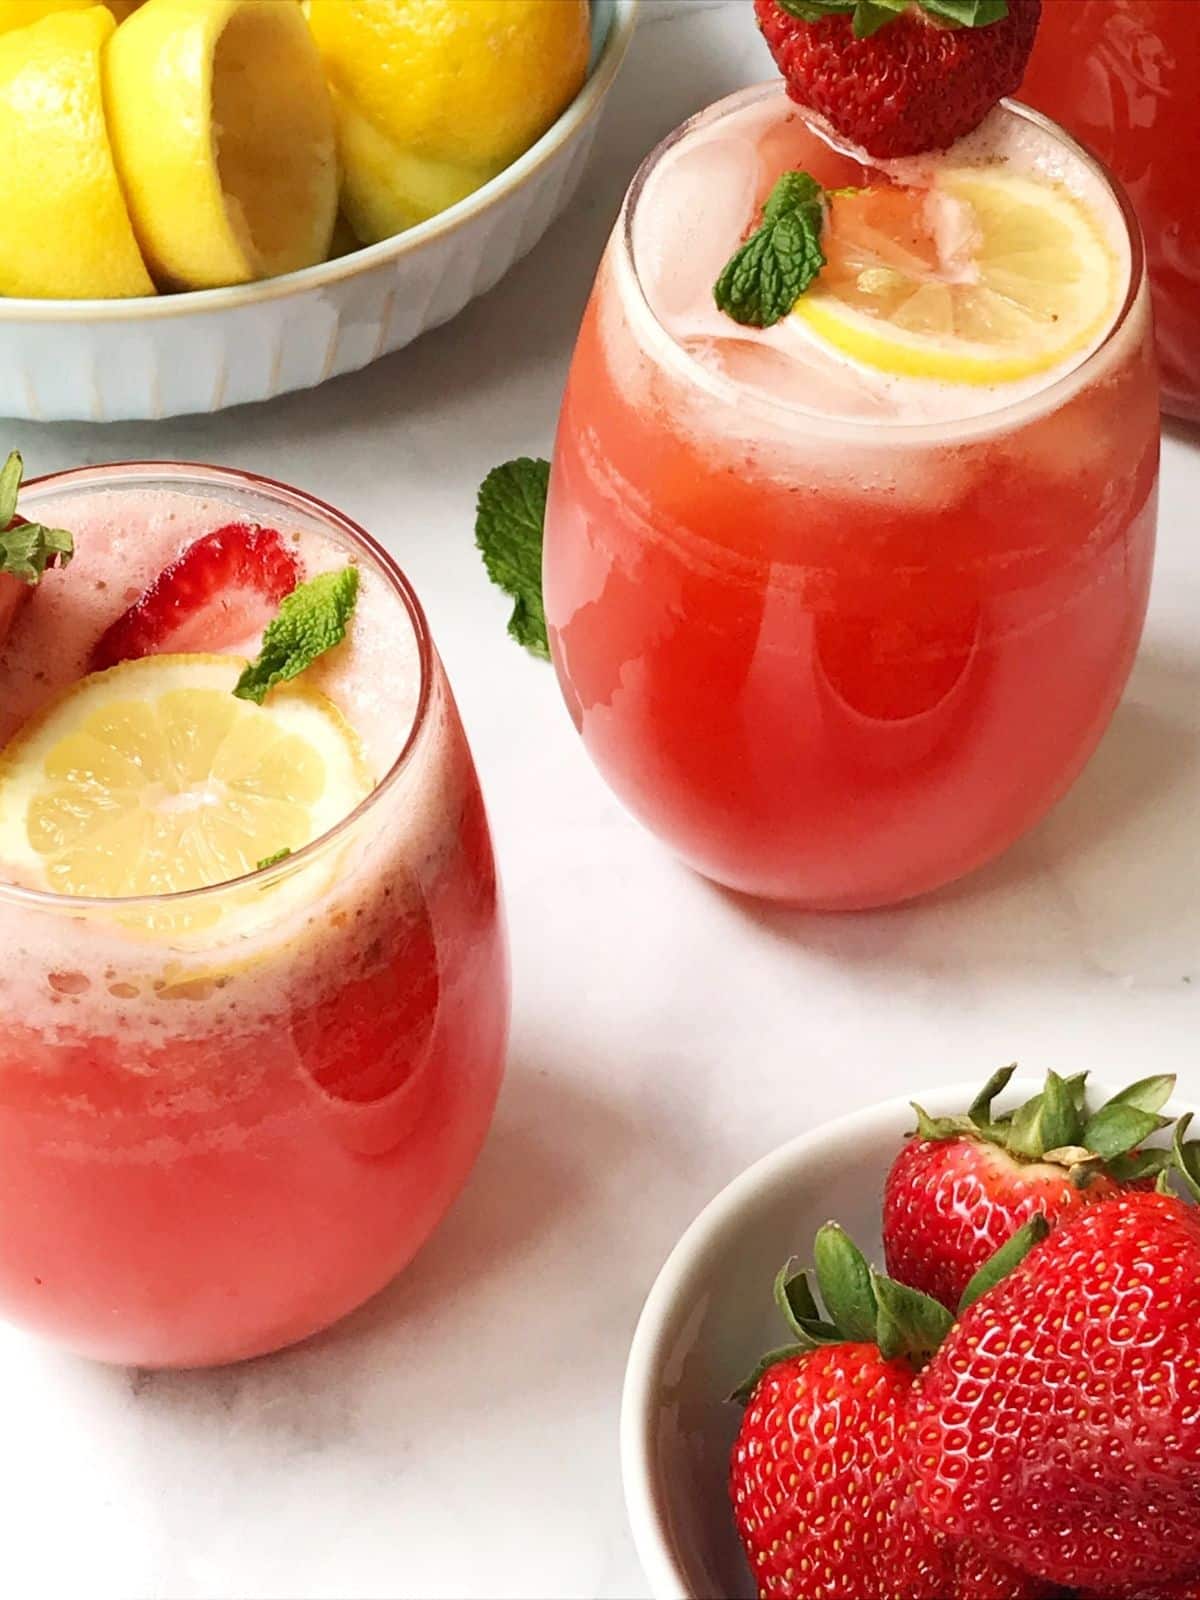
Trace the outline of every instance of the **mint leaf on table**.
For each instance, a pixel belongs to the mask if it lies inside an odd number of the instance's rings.
[[[48,565],[69,565],[74,552],[74,539],[68,531],[17,518],[16,506],[23,473],[22,457],[13,450],[0,470],[0,573],[7,573],[31,585],[37,584]]]
[[[476,542],[491,580],[516,602],[507,628],[511,637],[537,657],[550,658],[542,592],[542,542],[550,468],[547,460],[522,457],[495,467],[482,482],[478,494],[475,528]]]
[[[359,586],[359,571],[351,564],[337,571],[324,573],[298,586],[281,601],[278,613],[265,629],[258,657],[241,674],[233,692],[238,697],[261,705],[272,687],[297,677],[318,658],[343,640],[356,603]]]
[[[778,0],[781,9],[801,21],[815,23],[836,15],[851,15],[854,36],[868,38],[908,9],[910,0]],[[1008,12],[1007,0],[917,0],[917,4],[931,16],[948,25],[975,28],[988,26],[1004,18]]]
[[[826,263],[820,240],[824,219],[824,190],[807,172],[794,171],[783,174],[776,182],[764,206],[761,224],[732,256],[718,278],[713,290],[717,306],[739,324],[762,328],[773,326],[789,313]]]

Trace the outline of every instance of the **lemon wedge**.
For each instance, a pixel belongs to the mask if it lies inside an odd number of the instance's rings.
[[[1058,183],[998,168],[968,167],[941,171],[931,188],[875,187],[833,195],[823,240],[828,263],[794,309],[811,331],[863,365],[894,374],[966,384],[994,384],[1015,381],[1059,365],[1095,340],[1114,313],[1120,278],[1112,250],[1084,205]]]
[[[333,703],[302,684],[276,688],[261,706],[236,698],[231,692],[244,663],[236,657],[158,655],[127,662],[79,681],[21,731],[0,756],[0,857],[25,880],[58,893],[89,897],[157,896],[229,882],[284,852],[294,852],[347,816],[372,787],[357,737]]]
[[[106,96],[113,149],[138,238],[153,275],[165,286],[195,289],[242,283],[303,268],[326,258],[337,213],[336,144],[332,105],[319,57],[299,6],[279,0],[147,0],[119,27],[105,54]]]
[[[588,0],[342,0],[308,0],[307,16],[334,92],[344,183],[343,204],[357,235],[372,242],[429,217],[472,192],[512,162],[544,132],[577,93],[586,75],[590,41]]]
[[[112,14],[101,5],[49,13],[23,27],[0,20],[0,66],[0,215],[0,295],[42,298],[98,298],[149,295],[155,291],[140,254],[118,180],[105,123],[101,68],[102,51],[115,26]]]

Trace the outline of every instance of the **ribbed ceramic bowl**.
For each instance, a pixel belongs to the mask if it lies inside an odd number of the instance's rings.
[[[729,1453],[742,1413],[724,1399],[747,1376],[763,1353],[787,1341],[771,1294],[775,1272],[791,1255],[805,1258],[818,1227],[832,1218],[842,1223],[866,1252],[880,1262],[880,1207],[884,1176],[914,1118],[907,1100],[893,1100],[844,1117],[791,1141],[744,1172],[713,1200],[687,1230],[663,1267],[648,1297],[631,1347],[622,1401],[621,1447],[626,1506],[639,1555],[655,1600],[754,1600],[755,1588],[734,1531],[727,1495]],[[915,1097],[935,1116],[963,1110],[980,1087],[975,1083],[928,1091]],[[1040,1083],[1014,1079],[999,1106],[1037,1093]],[[1091,1080],[1090,1092],[1098,1104],[1116,1089]],[[1173,1099],[1171,1114],[1193,1109]]]
[[[332,376],[356,370],[455,316],[472,299],[488,290],[533,247],[575,193],[591,149],[601,106],[630,43],[638,0],[591,0],[592,58],[588,79],[573,102],[539,141],[494,180],[441,214],[391,239],[303,271],[247,286],[131,300],[52,301],[0,298],[0,370],[5,374],[0,412],[27,420],[141,420],[215,410],[317,385]]]

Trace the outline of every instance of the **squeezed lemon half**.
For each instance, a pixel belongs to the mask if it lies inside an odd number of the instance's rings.
[[[106,125],[102,89],[102,54],[114,31],[113,16],[99,4],[87,9],[54,10],[20,25],[21,12],[0,11],[0,212],[5,220],[0,235],[0,295],[45,298],[133,297],[155,293],[140,252],[118,180]]]
[[[586,0],[340,0],[308,0],[307,15],[334,94],[343,177],[343,205],[355,234],[371,243],[428,218],[471,193],[510,164],[544,132],[575,96],[585,79],[589,52],[589,10]]]
[[[299,6],[279,0],[147,0],[114,34],[105,53],[105,94],[112,145],[138,240],[153,274],[166,287],[198,289],[246,282],[307,267],[327,257],[337,212],[337,168],[333,108],[318,53]]]
[[[1010,382],[1057,366],[1095,340],[1114,314],[1121,281],[1113,252],[1087,208],[1060,184],[1000,168],[967,167],[942,170],[932,188],[877,187],[833,195],[823,241],[828,264],[794,309],[811,331],[862,364],[890,373],[971,385]]]
[[[334,704],[302,684],[275,688],[261,707],[236,698],[231,691],[245,662],[231,656],[158,656],[127,662],[79,681],[21,731],[0,756],[0,857],[38,884],[59,893],[90,897],[153,896],[216,885],[242,876],[274,856],[299,849],[347,815],[371,789],[370,779],[357,737]]]

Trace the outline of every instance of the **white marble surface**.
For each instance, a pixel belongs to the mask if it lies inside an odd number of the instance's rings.
[[[1165,448],[1161,553],[1142,658],[1106,741],[1078,786],[1047,822],[992,869],[914,909],[836,918],[750,911],[692,877],[624,816],[589,766],[560,703],[552,674],[506,641],[503,601],[486,586],[470,536],[475,484],[495,461],[548,448],[572,338],[602,241],[638,156],[686,113],[767,69],[741,0],[719,10],[650,6],[578,201],[533,258],[455,324],[363,374],[261,409],[155,427],[4,427],[33,470],[145,455],[226,461],[294,481],[343,506],[395,548],[423,596],[459,697],[491,804],[515,939],[516,1011],[509,1074],[490,1141],[464,1197],[416,1265],[373,1305],[309,1347],[225,1373],[167,1376],[95,1368],[0,1331],[0,1594],[29,1600],[365,1600],[369,1597],[628,1597],[646,1593],[622,1514],[616,1412],[625,1352],[642,1298],[668,1248],[702,1203],[754,1157],[812,1122],[923,1083],[979,1074],[1006,1059],[1114,1074],[1170,1068],[1197,1092],[1200,1021],[1200,559],[1196,547],[1200,441],[1171,436]]]

